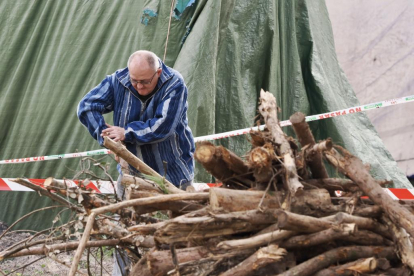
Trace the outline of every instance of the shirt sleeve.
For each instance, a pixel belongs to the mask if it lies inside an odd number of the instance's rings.
[[[182,116],[187,104],[187,88],[181,79],[177,78],[172,85],[168,88],[165,96],[156,108],[154,117],[146,121],[135,121],[130,123],[125,126],[125,142],[141,144],[155,143],[162,141],[174,133],[177,126]]]
[[[103,139],[100,135],[103,130],[107,128],[104,119],[102,115],[109,112],[113,111],[114,97],[113,88],[112,84],[112,80],[113,76],[108,76],[98,85],[85,95],[83,99],[80,102],[77,109],[77,114],[80,121],[88,130],[92,137],[98,141],[101,146],[103,146]]]

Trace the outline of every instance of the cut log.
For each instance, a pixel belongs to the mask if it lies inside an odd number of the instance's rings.
[[[327,229],[322,231],[307,235],[294,236],[280,243],[280,247],[288,249],[296,249],[309,247],[316,246],[322,244],[326,244],[341,238],[347,237],[352,234],[356,232],[359,233],[359,231],[357,232],[355,224],[343,224],[338,227]]]
[[[217,179],[223,182],[223,184],[227,185],[231,187],[241,187],[250,188],[251,181],[236,177],[238,174],[233,171],[229,168],[224,160],[223,155],[223,149],[214,145],[210,142],[205,141],[196,144],[196,150],[194,156],[197,161],[212,175]]]
[[[348,247],[342,247],[334,249],[315,257],[304,262],[279,275],[280,276],[292,276],[296,275],[307,276],[312,275],[324,268],[339,262],[347,262],[356,260],[362,258],[379,257],[383,257],[389,259],[396,259],[397,257],[392,247],[381,247],[359,246],[352,246]]]
[[[323,164],[321,152],[317,146],[315,151],[314,146],[316,143],[308,125],[305,120],[305,114],[297,112],[291,116],[290,119],[293,128],[300,143],[303,147],[307,146],[307,148],[311,150],[305,152],[307,164],[312,173],[313,178],[321,179],[330,177],[329,176]]]
[[[283,200],[281,192],[272,192],[266,193],[262,191],[253,191],[235,190],[220,188],[210,188],[210,205],[213,210],[223,210],[232,212],[237,211],[251,210],[259,208],[259,204],[261,209],[275,209],[280,208],[281,203]],[[309,214],[318,212],[314,210],[325,210],[332,206],[329,193],[323,189],[315,189],[311,190],[305,190],[291,199],[291,208],[292,212],[304,214]]]
[[[239,233],[243,233],[247,232],[256,231],[269,224],[276,223],[275,211],[268,211],[264,212],[256,210],[251,211],[227,213],[228,214],[210,214],[210,216],[196,217],[193,218],[181,216],[169,221],[161,228],[157,229],[154,235],[156,241],[165,244],[170,244],[178,242],[199,240],[205,238],[223,236]]]
[[[285,178],[288,187],[293,196],[297,191],[303,189],[303,185],[299,182],[296,170],[295,161],[290,145],[284,133],[279,125],[277,115],[277,107],[275,98],[270,92],[266,92],[262,89],[260,93],[260,100],[259,111],[263,117],[265,121],[266,126],[271,132],[273,141],[280,146],[280,156],[282,156],[284,166],[286,171]]]
[[[363,165],[362,161],[358,158],[354,156],[346,150],[338,146],[335,147],[341,151],[344,156],[338,153],[336,150],[326,151],[324,153],[329,162],[345,175],[355,182],[361,189],[375,204],[379,205],[390,218],[394,224],[405,229],[414,238],[414,215],[391,198],[372,177]]]
[[[251,210],[259,208],[259,204],[262,200],[261,208],[279,208],[282,197],[280,193],[273,192],[266,194],[262,191],[254,191],[236,190],[221,188],[211,188],[209,192],[210,197],[210,205],[213,210],[223,210],[231,212]]]
[[[359,230],[353,235],[345,236],[340,238],[340,240],[346,241],[352,244],[358,245],[375,246],[389,246],[394,245],[393,242],[386,238],[380,235],[367,230]]]
[[[378,265],[377,259],[374,257],[370,257],[372,258],[365,258],[357,260],[353,262],[350,262],[346,264],[322,270],[315,274],[314,276],[332,276],[336,275],[347,276],[352,276],[356,274],[369,273],[373,272],[377,269]]]
[[[155,211],[168,210],[172,212],[174,216],[176,216],[187,213],[204,208],[204,205],[198,202],[192,201],[175,201],[173,202],[165,202],[145,205],[141,206],[137,206],[134,208],[136,215],[140,215],[155,212]],[[140,191],[133,191],[131,194],[131,199],[135,199],[142,198],[157,196],[162,196],[162,194],[152,192]]]
[[[358,229],[364,229],[372,231],[381,235],[387,238],[391,239],[391,234],[388,227],[374,220],[375,219],[361,217],[350,215],[346,213],[341,212],[337,214],[336,214],[333,219],[332,221],[334,221],[338,223],[355,223],[358,227]]]
[[[218,146],[217,149],[222,157],[223,160],[226,164],[229,169],[237,175],[240,175],[246,177],[247,173],[248,173],[249,169],[248,165],[238,156],[234,153],[227,149],[222,146]]]
[[[297,234],[296,232],[284,230],[277,230],[272,232],[259,235],[250,238],[235,240],[229,240],[221,242],[217,245],[217,248],[227,250],[235,250],[255,248],[274,242],[277,242],[285,240]]]
[[[276,160],[276,157],[272,143],[267,143],[263,146],[254,148],[249,152],[248,157],[248,162],[249,166],[253,169],[253,174],[256,181],[263,183],[268,183],[272,178],[274,174],[273,169],[273,165],[272,167],[273,160]]]
[[[219,275],[222,276],[245,276],[252,275],[256,271],[265,266],[269,264],[281,261],[287,253],[286,249],[280,248],[276,245],[270,245],[260,249],[251,256],[242,262],[238,265],[227,271]]]
[[[277,224],[280,229],[293,231],[301,233],[313,233],[317,232],[334,227],[336,227],[334,223],[323,219],[313,218],[315,217],[301,215],[281,210],[277,210],[277,216],[278,220]]]
[[[200,266],[200,263],[203,263],[211,261],[217,261],[222,259],[231,258],[237,256],[247,256],[253,253],[252,250],[239,251],[233,252],[220,252],[211,248],[200,246],[199,247],[195,247],[179,249],[176,249],[176,253],[177,261],[179,265],[180,271],[187,266],[196,267]],[[165,250],[161,251],[153,250],[147,254],[147,266],[150,270],[153,275],[167,275],[167,273],[175,268],[175,266],[172,260],[172,255],[170,250]]]

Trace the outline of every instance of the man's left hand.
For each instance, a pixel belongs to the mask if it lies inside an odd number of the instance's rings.
[[[106,136],[112,139],[116,142],[119,141],[123,141],[125,138],[125,129],[121,127],[114,126],[107,124],[106,125],[108,128],[102,131],[102,132],[101,136],[104,137]]]

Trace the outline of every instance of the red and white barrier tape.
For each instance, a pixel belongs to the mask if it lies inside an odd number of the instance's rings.
[[[382,189],[393,199],[396,200],[414,200],[414,189],[385,188]],[[33,190],[12,181],[12,178],[0,178],[0,191],[33,191]],[[92,182],[86,187],[92,189],[97,193],[110,194],[114,193],[114,189],[109,181],[90,181]],[[221,186],[221,183],[193,183],[193,187],[194,187],[196,191],[201,191],[209,189],[211,187]],[[27,179],[32,183],[41,186],[43,186],[45,179]],[[67,186],[76,186],[78,182],[74,181],[66,180]]]
[[[113,194],[114,190],[112,184],[108,181],[91,181],[86,187],[93,190],[97,193],[109,194]],[[0,178],[0,191],[33,191],[33,190],[24,186],[19,184],[12,181],[13,178]],[[39,186],[43,187],[45,179],[26,179],[30,182]],[[78,181],[65,180],[67,185],[70,187],[74,187],[77,186]],[[116,181],[114,184],[116,185]]]
[[[72,153],[55,155],[45,156],[31,157],[15,159],[4,160],[0,161],[0,164],[8,164],[23,163],[34,162],[50,160],[63,159],[79,157],[84,157],[98,155],[106,155],[111,153],[111,151],[107,149],[99,149],[101,150],[85,151],[87,152]]]
[[[409,96],[380,102],[354,107],[336,111],[309,116],[306,117],[306,122],[319,120],[346,115],[383,107],[406,103],[414,101],[414,95]],[[110,154],[111,152],[106,149],[99,149],[101,150],[96,150],[77,153],[72,153],[55,155],[23,158],[3,160],[0,161],[0,164],[11,164],[43,161],[50,160],[62,159],[79,157]],[[211,135],[196,137],[194,142],[208,141],[231,137],[240,135],[247,134],[252,130],[263,130],[265,126],[263,126],[248,128]],[[280,125],[284,127],[292,124],[288,119],[284,121],[280,121]]]

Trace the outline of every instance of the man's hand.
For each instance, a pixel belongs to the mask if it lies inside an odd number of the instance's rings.
[[[120,127],[114,126],[107,124],[106,125],[108,128],[102,131],[101,136],[104,137],[106,136],[112,139],[116,142],[125,140],[125,129]]]

